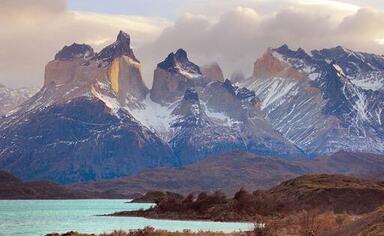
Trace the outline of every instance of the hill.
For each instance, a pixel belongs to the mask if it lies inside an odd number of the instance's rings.
[[[178,198],[168,195],[158,202],[156,207],[151,209],[128,212],[119,212],[112,215],[116,216],[134,216],[154,218],[181,219],[193,220],[198,219],[203,219],[219,221],[251,221],[255,222],[263,217],[287,216],[302,211],[312,211],[316,210],[320,213],[330,211],[336,214],[347,213],[352,215],[368,213],[373,211],[384,204],[384,183],[377,182],[339,175],[305,175],[287,181],[266,191],[256,191],[252,193],[242,190],[238,191],[233,198],[228,199],[224,194],[217,192],[212,194],[202,193],[195,195],[191,194],[183,199]]]
[[[322,157],[312,160],[284,160],[280,158],[262,157],[249,153],[237,152],[217,156],[213,156],[203,161],[180,168],[167,168],[145,171],[135,176],[120,178],[112,180],[84,183],[75,185],[71,187],[93,191],[112,191],[123,194],[139,193],[143,194],[147,192],[156,190],[174,192],[185,194],[192,192],[214,191],[220,190],[230,195],[234,194],[239,188],[250,189],[267,189],[289,179],[302,175],[310,173],[323,173],[348,175],[365,178],[384,179],[384,160],[383,156],[372,154],[339,152],[329,156]]]
[[[101,192],[95,193],[95,192],[79,190],[80,189],[75,190],[70,188],[61,186],[53,182],[47,181],[42,181],[24,182],[19,179],[11,174],[4,171],[0,171],[0,199],[76,199],[99,198],[131,198],[132,196],[119,195],[112,192]]]

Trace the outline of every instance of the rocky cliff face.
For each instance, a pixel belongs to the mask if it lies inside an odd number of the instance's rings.
[[[145,85],[142,78],[140,62],[136,58],[130,46],[130,38],[128,34],[120,32],[115,43],[106,47],[100,52],[95,54],[90,46],[86,45],[73,44],[65,47],[55,56],[55,60],[48,63],[45,72],[45,87],[54,82],[56,87],[64,86],[73,89],[66,92],[66,99],[70,97],[76,97],[80,94],[95,93],[95,90],[109,90],[111,87],[111,92],[115,95],[119,103],[123,106],[139,106],[141,101],[145,98],[149,90]]]
[[[154,82],[150,97],[144,104],[144,108],[132,109],[131,112],[135,118],[141,121],[164,139],[168,141],[176,156],[180,158],[182,163],[186,164],[198,161],[212,155],[233,151],[248,151],[265,155],[275,155],[283,157],[299,157],[303,155],[302,151],[279,134],[265,121],[260,111],[260,102],[253,91],[235,86],[229,80],[223,81],[215,80],[200,73],[200,68],[188,60],[186,52],[179,49],[175,54],[171,53],[164,61],[158,64],[154,77]]]
[[[186,90],[185,94],[182,100],[178,102],[172,113],[175,118],[171,124],[172,134],[171,138],[169,142],[176,156],[180,157],[182,164],[190,164],[204,159],[211,155],[219,154],[229,152],[236,150],[246,150],[246,145],[243,141],[240,133],[231,127],[223,124],[214,120],[206,114],[205,109],[202,105],[198,93],[192,88]]]
[[[340,47],[312,52],[308,55],[302,48],[294,52],[285,45],[277,49],[269,49],[264,56],[255,63],[255,71],[251,78],[240,84],[254,91],[261,101],[261,109],[265,114],[265,118],[271,123],[273,127],[289,140],[297,145],[309,155],[318,155],[324,153],[330,153],[340,150],[361,151],[382,153],[384,151],[383,128],[382,124],[383,120],[383,82],[380,75],[383,73],[384,57],[364,53],[354,52]]]
[[[60,183],[67,183],[117,177],[135,174],[145,169],[166,166],[170,167],[179,165],[179,161],[174,155],[168,144],[162,140],[150,130],[143,126],[127,112],[128,107],[136,107],[140,106],[148,90],[143,83],[140,72],[140,65],[129,46],[129,35],[120,32],[116,42],[95,55],[89,46],[74,44],[64,48],[56,55],[55,60],[49,63],[46,68],[45,85],[38,93],[22,105],[18,111],[4,118],[0,123],[0,167],[28,180],[47,179],[54,180]]]
[[[162,62],[158,64],[154,74],[153,86],[151,92],[151,99],[155,102],[162,104],[168,104],[183,96],[185,91],[189,88],[194,87],[196,83],[202,80],[202,75],[199,67],[193,63],[188,60],[187,53],[183,49],[179,49],[176,53],[169,54],[167,58]]]
[[[219,81],[223,82],[224,80],[224,76],[222,71],[218,63],[214,62],[216,63],[213,63],[203,66],[201,69],[202,74],[208,79],[212,81]]]
[[[173,167],[203,160],[209,156],[235,151],[244,151],[261,155],[287,158],[310,157],[342,150],[384,153],[383,107],[384,95],[384,58],[379,56],[351,51],[340,47],[308,53],[301,49],[294,51],[285,46],[275,49],[269,49],[255,64],[253,77],[235,79],[236,84],[228,80],[222,81],[217,69],[202,69],[188,59],[186,51],[181,49],[171,54],[157,66],[151,91],[147,89],[142,79],[139,62],[130,47],[130,37],[126,33],[120,32],[115,42],[96,54],[90,46],[82,44],[74,44],[64,47],[46,67],[45,83],[42,89],[13,112],[0,119],[0,168],[10,171],[25,179],[49,179],[64,183],[101,179],[135,174],[143,170],[159,167]]]

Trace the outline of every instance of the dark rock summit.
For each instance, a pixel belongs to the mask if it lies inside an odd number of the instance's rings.
[[[130,35],[122,31],[120,31],[115,42],[112,44],[108,46],[98,53],[97,52],[96,58],[99,60],[106,61],[110,62],[115,58],[123,56],[127,56],[137,62],[139,62],[136,58],[130,45]]]
[[[94,54],[94,52],[91,46],[85,44],[81,44],[73,43],[72,45],[68,46],[66,46],[55,55],[55,60],[68,60],[78,58],[88,58],[93,56]]]
[[[162,69],[170,72],[175,73],[185,72],[193,74],[201,74],[200,67],[195,64],[189,61],[187,54],[187,52],[183,49],[178,49],[175,54],[174,52],[170,53],[164,61],[158,64],[158,67]]]
[[[154,77],[153,84],[151,92],[151,99],[155,102],[162,104],[172,103],[183,96],[185,91],[189,88],[192,88],[202,82],[203,75],[201,73],[199,66],[189,61],[186,51],[182,49],[178,49],[176,53],[169,54],[167,58],[162,62],[158,64],[156,69],[154,73]]]
[[[184,97],[176,106],[172,113],[176,118],[171,126],[176,130],[169,142],[176,156],[178,156],[182,164],[189,164],[206,158],[207,156],[216,154],[229,152],[235,150],[245,150],[246,148],[240,135],[240,134],[228,127],[216,123],[208,117],[199,99],[199,96],[195,89],[190,88],[185,91]]]

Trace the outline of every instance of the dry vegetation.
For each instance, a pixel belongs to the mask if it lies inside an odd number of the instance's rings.
[[[136,230],[131,230],[126,232],[124,231],[115,231],[111,233],[104,233],[97,236],[257,236],[262,235],[257,232],[245,232],[233,233],[211,232],[206,232],[202,231],[198,232],[193,232],[186,230],[185,230],[181,232],[170,232],[163,230],[155,230],[154,228],[150,227],[145,227],[147,228]],[[47,235],[48,236],[96,236],[95,234],[83,234],[75,232],[69,232],[67,233],[61,234],[55,233]]]
[[[153,199],[157,206],[150,209],[127,212],[118,212],[111,215],[116,216],[133,216],[164,219],[191,220],[236,221],[240,221],[264,223],[266,227],[261,228],[255,223],[255,231],[229,234],[206,232],[193,233],[188,231],[180,232],[170,232],[155,230],[151,228],[126,232],[114,232],[105,236],[114,235],[188,235],[233,235],[278,236],[282,235],[291,236],[299,235],[306,236],[365,235],[369,236],[384,235],[384,208],[380,208],[384,203],[384,183],[359,179],[351,177],[336,175],[306,175],[285,182],[266,191],[256,191],[252,193],[242,189],[235,194],[233,198],[227,198],[223,192],[218,191],[211,193],[190,194],[184,197],[178,194],[154,192],[146,195],[138,200],[147,201]]]
[[[195,220],[234,221],[260,222],[267,217],[283,217],[289,215],[295,214],[304,210],[308,211],[314,209],[322,213],[329,211],[338,214],[348,213],[352,215],[368,213],[383,205],[384,205],[384,183],[358,179],[351,177],[336,175],[306,175],[285,182],[267,191],[256,191],[252,193],[242,189],[235,194],[233,198],[227,198],[224,193],[217,191],[211,194],[204,192],[197,195],[191,194],[185,197],[175,194],[164,194],[162,198],[157,198],[155,202],[157,206],[152,209],[126,212],[119,212],[112,214],[115,216],[136,216],[152,218]]]

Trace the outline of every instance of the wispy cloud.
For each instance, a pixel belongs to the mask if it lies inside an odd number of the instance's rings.
[[[142,64],[146,81],[151,84],[154,67],[170,52],[182,47],[188,51],[192,60],[200,64],[218,61],[228,77],[232,71],[242,70],[247,73],[251,72],[253,62],[269,47],[276,47],[286,43],[294,48],[301,47],[308,49],[329,47],[341,45],[358,50],[383,54],[384,24],[384,12],[373,8],[362,8],[357,5],[333,0],[186,0],[178,18],[173,22],[163,18],[139,16],[120,15],[68,10],[66,0],[33,0],[29,1],[17,0],[1,0],[0,5],[0,20],[3,24],[0,30],[0,82],[15,86],[39,84],[43,81],[44,66],[60,48],[75,41],[91,44],[97,50],[113,41],[120,28],[131,34],[136,53]]]
[[[370,8],[361,8],[356,5],[327,0],[255,0],[223,1],[226,9],[220,8],[224,12],[218,17],[212,19],[214,9],[212,4],[219,4],[223,2],[213,0],[202,11],[197,9],[206,5],[198,1],[189,6],[189,13],[179,18],[172,26],[167,28],[155,42],[139,50],[139,54],[151,69],[170,51],[175,51],[179,46],[188,50],[193,60],[200,64],[204,64],[213,61],[219,62],[227,76],[234,71],[241,70],[247,74],[251,73],[254,61],[269,47],[278,47],[285,43],[294,48],[301,47],[308,50],[342,45],[356,50],[372,52],[382,54],[384,49],[381,43],[384,36],[384,28],[379,25],[384,25],[384,12]],[[145,76],[151,82],[151,71],[147,71]],[[268,8],[269,14],[264,10]]]
[[[107,44],[115,40],[118,31],[122,29],[130,33],[133,39],[132,42],[135,47],[139,47],[143,44],[148,43],[152,41],[159,36],[163,29],[171,24],[168,20],[161,18],[95,13],[78,11],[71,11],[67,9],[65,0],[35,0],[31,1],[13,0],[3,0],[0,4],[0,22],[2,22],[0,29],[0,83],[4,83],[10,86],[16,87],[28,85],[38,85],[42,83],[44,76],[44,65],[53,58],[55,53],[65,45],[75,42],[91,44],[97,51]]]

